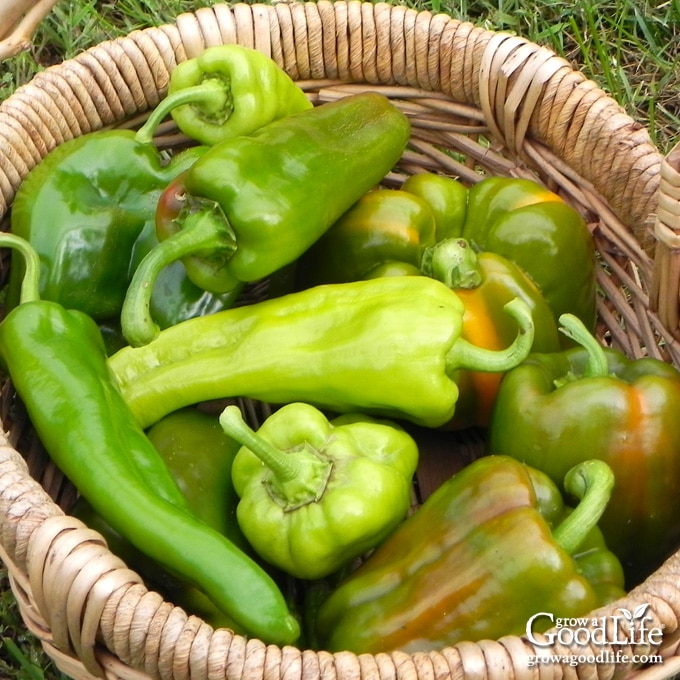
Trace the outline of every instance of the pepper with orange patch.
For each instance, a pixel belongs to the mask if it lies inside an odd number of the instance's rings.
[[[615,475],[615,488],[600,525],[609,546],[623,562],[629,588],[641,581],[675,550],[680,540],[680,372],[671,365],[653,358],[630,359],[617,350],[606,348],[572,315],[565,315],[560,319],[563,331],[581,346],[557,353],[532,355],[519,366],[506,374],[499,390],[489,430],[488,453],[509,455],[544,472],[559,483],[567,470],[580,461],[597,458],[609,464]]]

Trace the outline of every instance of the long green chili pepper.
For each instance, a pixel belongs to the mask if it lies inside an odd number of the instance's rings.
[[[299,634],[299,623],[289,612],[284,598],[273,580],[249,557],[226,538],[153,488],[163,476],[161,459],[130,412],[107,365],[103,342],[97,324],[87,315],[38,298],[38,255],[28,242],[14,235],[0,234],[0,247],[10,247],[22,254],[27,264],[20,303],[0,325],[0,360],[7,371],[35,429],[53,461],[107,523],[140,550],[179,577],[197,586],[221,609],[251,634],[273,644],[294,643]]]

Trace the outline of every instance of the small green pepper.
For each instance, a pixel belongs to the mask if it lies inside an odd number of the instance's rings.
[[[506,456],[493,456],[472,462],[442,485],[353,572],[322,602],[317,615],[317,630],[322,648],[332,652],[347,650],[357,653],[376,653],[398,650],[414,653],[440,649],[461,642],[523,634],[529,617],[545,610],[565,618],[581,616],[625,594],[621,566],[605,547],[596,526],[611,493],[614,478],[610,468],[600,460],[587,461],[569,471],[564,487],[580,501],[572,511],[566,508],[557,486],[545,475]]]
[[[153,339],[159,330],[149,314],[149,298],[158,274],[164,267],[178,259],[182,260],[192,281],[200,287],[214,293],[227,292],[244,282],[251,282],[264,278],[298,258],[357,199],[381,180],[399,159],[410,136],[410,125],[406,116],[383,95],[368,92],[343,98],[271,123],[250,136],[229,139],[213,147],[184,174],[182,185],[167,189],[182,198],[185,207],[178,214],[160,214],[156,229],[161,243],[142,260],[130,285],[122,314],[123,333],[131,345],[141,345]]]
[[[124,347],[108,360],[128,406],[145,428],[165,415],[186,405],[214,399],[242,396],[273,403],[302,401],[339,412],[368,411],[391,418],[403,418],[429,426],[439,426],[451,420],[459,393],[456,378],[460,368],[503,372],[526,358],[533,341],[534,325],[528,305],[518,298],[504,306],[518,323],[519,331],[512,344],[498,352],[475,347],[461,338],[464,309],[459,297],[442,283],[426,277],[382,277],[377,279],[321,286],[186,321],[162,331],[154,341],[142,347]]]
[[[302,579],[318,579],[330,575],[381,542],[406,516],[411,500],[411,482],[419,461],[416,442],[397,424],[356,414],[347,414],[330,421],[314,407],[303,403],[290,403],[275,412],[254,433],[243,420],[237,406],[228,406],[220,417],[220,423],[226,434],[243,445],[235,457],[232,472],[234,487],[240,498],[237,511],[239,525],[255,550],[262,558],[289,574]]]
[[[117,532],[145,554],[182,579],[197,586],[219,608],[251,634],[276,644],[294,643],[301,631],[277,585],[263,569],[227,538],[198,519],[187,507],[187,502],[168,469],[130,412],[109,368],[102,338],[97,323],[85,314],[38,298],[38,255],[28,242],[12,234],[0,234],[0,245],[16,249],[26,260],[26,275],[22,284],[20,302],[0,324],[0,359],[24,405],[34,429],[52,460],[97,512]]]
[[[207,47],[197,56],[178,64],[171,72],[167,96],[156,108],[147,123],[152,130],[169,113],[181,131],[202,144],[213,145],[227,138],[249,134],[271,122],[312,107],[305,94],[289,76],[270,58],[257,50],[235,44]]]
[[[616,486],[601,524],[607,543],[623,562],[629,585],[634,585],[642,580],[677,548],[680,537],[680,428],[677,423],[680,410],[680,373],[673,365],[651,358],[630,359],[617,350],[603,347],[574,316],[566,315],[562,319],[563,329],[579,346],[560,353],[534,354],[506,375],[499,391],[489,431],[488,448],[490,453],[510,455],[545,472],[558,484],[568,468],[587,458],[600,458],[610,465],[616,477]]]

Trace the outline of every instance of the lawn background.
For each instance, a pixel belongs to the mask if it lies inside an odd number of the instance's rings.
[[[547,0],[415,0],[401,4],[447,14],[458,19],[471,21],[488,29],[508,31],[550,47],[595,81],[621,104],[631,116],[647,127],[655,144],[664,154],[680,141],[680,63],[680,0],[646,2],[638,0],[584,0],[578,3]],[[133,30],[170,21],[179,13],[215,4],[209,0],[61,0],[39,27],[31,49],[0,64],[0,101],[43,68],[72,57],[102,40],[126,34]],[[7,572],[0,566],[0,679],[5,680],[64,680],[23,626],[7,582]]]

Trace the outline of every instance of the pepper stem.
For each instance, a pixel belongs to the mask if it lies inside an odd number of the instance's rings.
[[[209,112],[222,111],[228,111],[230,100],[229,88],[225,82],[218,78],[204,79],[201,84],[179,90],[165,97],[150,114],[145,123],[137,132],[135,137],[136,141],[142,144],[148,144],[152,142],[154,134],[162,121],[176,108],[187,105],[193,105],[205,109]]]
[[[570,373],[554,381],[556,388],[580,378],[605,377],[609,375],[609,367],[607,357],[603,347],[589,331],[580,319],[573,314],[565,313],[559,317],[560,326],[559,330],[565,335],[579,344],[588,352],[588,358],[581,376],[576,376]]]
[[[188,212],[184,218],[180,229],[165,240],[161,241],[148,252],[137,267],[128,288],[121,312],[121,326],[123,334],[131,346],[140,346],[150,343],[161,330],[151,317],[150,305],[154,284],[163,268],[182,258],[205,251],[209,253],[213,251],[218,252],[225,261],[236,248],[236,237],[230,225],[217,205],[207,201],[207,207],[203,206],[194,212]]]
[[[21,285],[19,303],[30,302],[40,300],[39,283],[40,285],[40,259],[38,254],[34,247],[25,239],[15,234],[4,232],[0,232],[0,247],[6,247],[16,251],[23,257],[25,269]]]
[[[479,286],[482,280],[482,275],[479,267],[477,255],[466,239],[453,237],[444,239],[424,251],[421,261],[421,270],[424,275],[442,282],[453,290],[460,289],[473,289]]]
[[[225,433],[256,455],[269,470],[272,476],[269,480],[269,490],[275,500],[287,511],[294,510],[304,505],[319,501],[325,492],[332,468],[332,462],[305,442],[298,448],[284,452],[249,427],[243,419],[240,409],[236,406],[230,405],[225,408],[219,419],[220,424]]]
[[[514,318],[519,327],[518,333],[512,344],[506,348],[498,351],[490,350],[473,345],[461,337],[457,340],[447,354],[446,359],[446,368],[448,375],[459,369],[464,369],[485,372],[505,372],[513,368],[526,359],[532,347],[534,338],[534,323],[530,308],[525,301],[520,298],[515,298],[503,306],[504,311]]]
[[[553,539],[568,553],[573,555],[599,521],[607,506],[614,486],[615,480],[613,472],[609,465],[601,460],[594,459],[585,461],[570,469],[564,477],[564,488],[567,493],[579,499],[578,505],[553,531]]]

